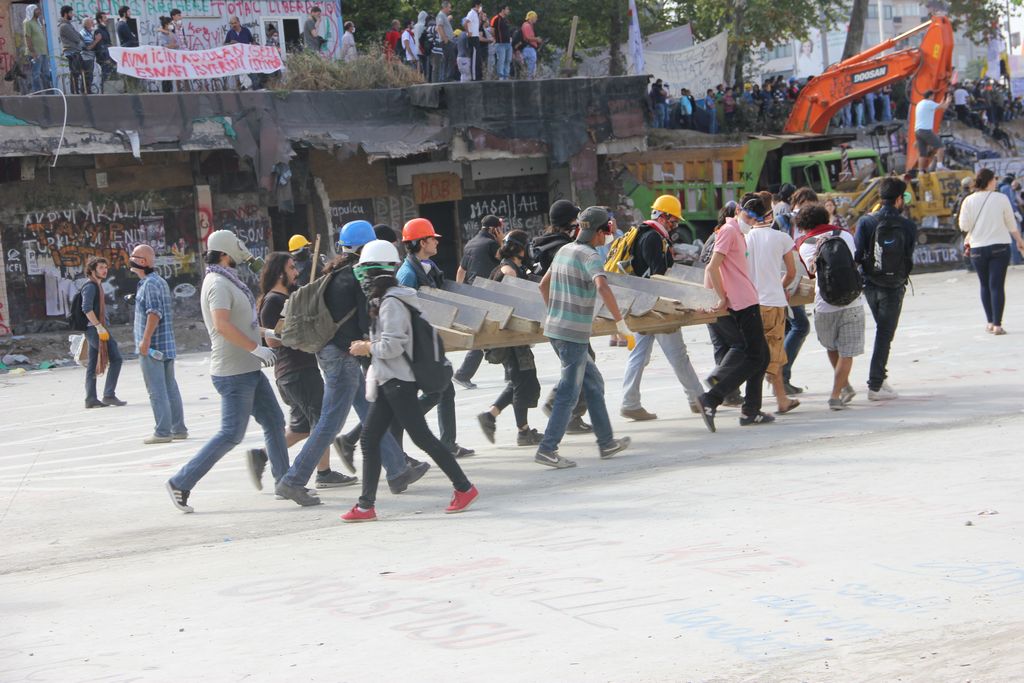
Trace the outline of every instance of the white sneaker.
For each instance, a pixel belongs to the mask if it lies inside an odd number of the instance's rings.
[[[868,397],[869,401],[880,401],[891,400],[899,398],[898,393],[889,386],[887,382],[883,382],[878,391],[868,389]]]

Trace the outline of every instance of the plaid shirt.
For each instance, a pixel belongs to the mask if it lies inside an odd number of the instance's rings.
[[[142,342],[148,314],[155,313],[160,319],[151,339],[150,348],[163,352],[167,361],[176,358],[176,348],[173,331],[173,324],[172,302],[170,289],[166,281],[154,272],[142,279],[137,289],[134,328],[134,335],[136,347]]]

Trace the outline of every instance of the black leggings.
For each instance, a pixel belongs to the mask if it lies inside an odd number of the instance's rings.
[[[509,349],[508,357],[503,363],[506,374],[507,385],[493,405],[500,410],[512,405],[516,421],[516,425],[521,429],[528,425],[528,413],[529,409],[537,406],[540,393],[540,387],[535,368],[521,369],[518,360],[515,349]]]
[[[416,383],[393,379],[379,387],[377,400],[373,402],[364,423],[360,441],[363,460],[363,483],[359,506],[365,509],[374,507],[381,469],[380,452],[381,439],[388,430],[393,420],[397,421],[418,447],[429,455],[451,481],[455,489],[464,492],[470,489],[471,485],[449,449],[429,430],[417,398],[418,392]]]

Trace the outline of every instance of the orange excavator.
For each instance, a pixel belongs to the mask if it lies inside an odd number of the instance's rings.
[[[911,78],[909,119],[908,124],[907,170],[917,166],[918,155],[915,142],[915,111],[917,103],[922,100],[925,92],[931,90],[940,102],[945,96],[952,78],[953,31],[948,16],[934,15],[930,21],[848,59],[833,65],[820,75],[810,80],[800,93],[784,128],[785,133],[826,133],[832,119],[844,106],[868,93],[902,79]],[[881,55],[921,31],[925,31],[921,45]],[[937,134],[941,122],[942,110],[936,112],[935,129]]]

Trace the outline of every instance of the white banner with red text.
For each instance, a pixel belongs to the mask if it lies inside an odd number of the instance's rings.
[[[116,63],[118,73],[142,79],[157,80],[191,80],[257,73],[273,73],[283,69],[284,63],[277,47],[242,44],[231,44],[215,48],[195,51],[177,50],[156,46],[144,46],[136,48],[110,47],[109,54]]]

